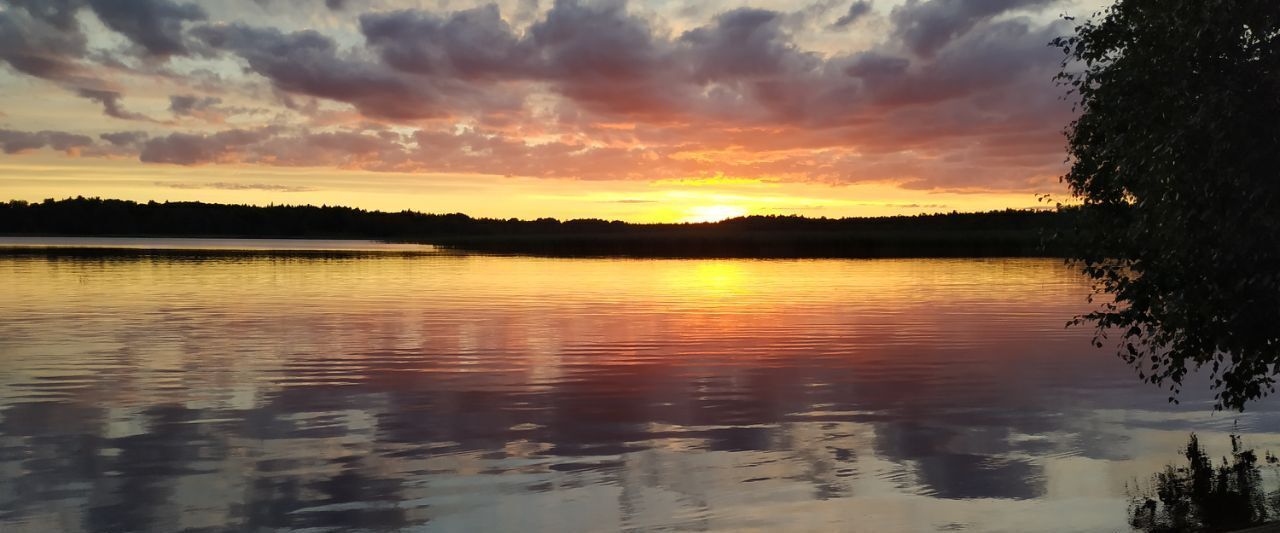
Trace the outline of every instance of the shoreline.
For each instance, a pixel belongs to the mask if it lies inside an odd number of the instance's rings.
[[[949,236],[900,234],[891,235],[841,234],[803,236],[738,234],[721,236],[543,235],[450,236],[423,240],[385,239],[345,236],[251,236],[205,235],[196,236],[154,235],[0,234],[0,238],[116,240],[262,241],[379,243],[387,245],[428,246],[432,249],[381,249],[236,247],[234,243],[205,248],[197,246],[148,246],[146,242],[103,246],[96,243],[0,243],[0,255],[71,255],[94,256],[129,255],[383,255],[463,254],[569,258],[699,259],[790,259],[1035,258],[1066,259],[1066,254],[1049,253],[1028,235],[1002,235],[1003,239],[994,239],[987,235],[961,231]]]

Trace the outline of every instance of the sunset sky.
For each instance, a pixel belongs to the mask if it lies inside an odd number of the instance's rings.
[[[1063,15],[1089,15],[1103,0],[870,0],[750,1],[728,0],[200,0],[0,0],[0,201],[82,195],[144,200],[350,205],[372,209],[456,212],[495,217],[593,217],[634,221],[709,220],[744,214],[858,216],[1035,207],[1038,193],[1061,194],[1065,155],[1062,130],[1071,118],[1071,104],[1052,80],[1062,56],[1048,41],[1071,30]]]

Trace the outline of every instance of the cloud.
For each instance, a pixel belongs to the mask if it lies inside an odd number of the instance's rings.
[[[521,35],[505,21],[495,5],[455,12],[445,16],[413,9],[360,16],[361,31],[370,47],[388,67],[412,76],[417,84],[436,85],[440,97],[491,92],[499,85],[520,82],[526,90],[538,83],[580,105],[595,111],[618,114],[646,114],[673,108],[684,86],[667,82],[675,69],[685,68],[672,57],[674,44],[656,36],[648,22],[627,12],[625,1],[583,3],[572,0],[559,0]]]
[[[270,138],[273,132],[269,129],[250,130],[234,129],[208,135],[175,133],[162,137],[152,138],[143,144],[139,157],[142,162],[190,165],[218,162],[233,162],[238,160],[238,153],[248,147]]]
[[[557,0],[542,20],[536,22],[528,30],[529,41],[545,62],[543,66],[547,74],[567,81],[581,78],[602,79],[606,81],[636,79],[653,75],[656,67],[663,66],[663,55],[660,42],[646,21],[629,13],[623,1],[608,1],[586,4],[570,0]]]
[[[169,111],[173,116],[182,118],[191,117],[213,124],[223,124],[229,116],[262,113],[265,109],[223,105],[222,97],[212,96],[201,96],[186,94],[178,94],[169,96]]]
[[[239,164],[344,168],[419,173],[468,173],[591,180],[718,179],[724,177],[840,184],[870,181],[895,181],[910,189],[970,190],[978,188],[1033,191],[1042,189],[1048,180],[1056,180],[1059,154],[1029,141],[1022,124],[1004,125],[979,138],[959,137],[947,144],[928,137],[916,139],[917,133],[893,131],[890,125],[876,123],[867,129],[890,134],[883,149],[864,145],[840,145],[842,135],[795,129],[760,137],[745,132],[746,143],[733,139],[701,139],[692,131],[663,133],[673,139],[666,144],[604,146],[584,141],[565,140],[532,144],[519,137],[495,131],[436,129],[419,129],[407,137],[394,130],[349,130],[313,132],[272,128],[227,130],[211,134],[177,133],[148,139],[122,138],[119,146],[84,151],[85,156],[116,156],[134,153],[142,162],[184,165]],[[944,138],[953,126],[944,121],[937,124]],[[716,148],[727,143],[744,147],[725,151]],[[637,133],[637,138],[647,138],[650,133]]]
[[[120,101],[122,96],[119,92],[107,90],[92,89],[82,88],[77,91],[78,96],[100,103],[103,107],[104,114],[111,117],[126,120],[152,121],[153,119],[142,114],[129,111],[124,108]]]
[[[832,25],[833,28],[845,28],[860,20],[867,15],[871,13],[871,3],[865,0],[858,0],[851,3],[846,13],[836,20]]]
[[[221,98],[215,97],[200,97],[192,95],[171,95],[169,111],[175,115],[188,116],[213,109],[222,102]]]
[[[79,61],[87,52],[87,38],[75,28],[67,26],[74,23],[59,7],[62,3],[51,1],[33,14],[24,9],[11,9],[0,11],[0,59],[19,72],[40,78],[58,81],[75,81],[85,78],[84,70]]]
[[[974,42],[956,44],[957,50],[943,58],[934,57],[944,45],[965,38],[977,26],[1005,29],[990,21],[999,14],[1040,5],[1050,0],[994,0],[975,7],[942,0],[912,1],[894,10],[895,34],[921,59],[917,66],[893,43],[850,55],[823,56],[800,48],[789,27],[790,14],[761,9],[739,8],[716,15],[709,23],[689,29],[673,38],[662,35],[650,22],[630,13],[622,1],[588,3],[559,0],[521,35],[505,22],[495,5],[445,15],[409,10],[362,15],[359,24],[369,46],[387,66],[426,88],[458,83],[470,90],[436,90],[427,106],[445,110],[436,114],[378,113],[381,118],[417,118],[462,112],[459,102],[450,101],[459,94],[483,94],[494,87],[523,82],[525,91],[539,83],[576,106],[561,108],[561,120],[639,120],[657,122],[700,120],[721,123],[777,123],[821,128],[855,120],[870,107],[884,102],[892,106],[965,97],[965,89],[982,83],[976,76],[964,76],[959,70],[971,67],[984,74],[999,70],[968,61]],[[926,41],[914,36],[922,27],[939,28],[941,40]],[[865,16],[870,5],[854,2],[845,16]],[[1023,71],[1016,70],[993,73],[999,83]],[[1022,54],[1020,36],[1005,31],[998,37],[1012,39]],[[945,74],[966,82],[955,88],[951,80],[930,80]],[[1036,43],[1037,61],[1044,61],[1044,43]],[[994,50],[998,60],[1014,59],[1002,51]],[[322,97],[317,91],[305,89],[292,91]]]
[[[541,61],[538,71],[554,91],[591,111],[637,117],[666,114],[683,105],[683,87],[669,81],[670,76],[678,76],[681,66],[671,62],[670,43],[657,37],[647,21],[628,12],[624,1],[607,1],[585,4],[570,0],[557,0],[543,18],[533,23],[526,33],[526,40]]]
[[[680,41],[688,46],[687,54],[693,66],[694,79],[702,83],[720,82],[731,83],[794,74],[802,76],[818,65],[818,56],[799,51],[789,35],[782,28],[782,14],[774,11],[742,8],[719,15],[712,24],[689,31],[680,37]]]
[[[270,109],[258,108],[244,108],[244,106],[224,105],[220,96],[169,95],[169,113],[179,118],[196,118],[212,124],[221,124],[234,115],[252,115],[264,113],[269,113]],[[294,105],[292,109],[315,115],[316,109],[304,109]],[[293,102],[287,102],[286,106],[291,106]],[[286,95],[284,100],[289,100]],[[312,106],[317,105],[312,102]]]
[[[0,12],[0,44],[4,50],[0,55],[18,71],[48,79],[62,79],[66,72],[77,70],[71,64],[84,57],[87,51],[87,38],[76,16],[86,7],[108,28],[124,36],[145,55],[155,57],[189,54],[183,24],[207,19],[207,15],[198,5],[176,3],[169,0],[3,0],[13,8]]]
[[[858,78],[873,83],[877,80],[890,79],[904,76],[912,63],[909,59],[893,55],[888,55],[880,51],[872,50],[857,54],[850,58],[844,66],[843,72],[849,76]]]
[[[797,211],[815,211],[827,209],[827,206],[815,205],[801,205],[797,206],[787,206],[765,207],[759,208],[760,210],[765,211],[796,212]]]
[[[400,142],[400,135],[391,132],[371,133],[352,131],[336,131],[332,132],[306,132],[276,137],[261,145],[258,151],[250,155],[250,161],[287,166],[326,166],[375,170],[393,170],[407,168],[402,165],[407,157],[406,149]]]
[[[180,189],[208,189],[241,191],[248,190],[253,190],[279,192],[307,192],[319,190],[313,187],[276,184],[253,183],[213,182],[155,182],[159,186]]]
[[[896,106],[958,100],[979,93],[997,94],[1000,90],[1037,78],[1048,80],[1057,66],[1053,61],[1060,55],[1045,44],[1065,29],[1054,25],[1034,28],[1025,20],[1015,19],[1006,21],[983,23],[980,30],[969,33],[955,41],[931,61],[919,63],[919,67],[909,71],[903,59],[871,54],[862,56],[846,67],[846,73],[862,78],[867,93],[875,103]],[[1049,92],[1043,89],[1035,93],[1044,94]],[[1008,105],[1011,111],[1018,106]]]
[[[351,131],[323,132],[290,132],[275,128],[262,128],[257,130],[232,129],[210,134],[176,133],[148,140],[141,147],[139,157],[142,162],[175,164],[187,166],[224,163],[248,163],[287,166],[321,166],[355,168],[374,170],[395,170],[407,156],[407,151],[399,142],[399,136],[393,133],[370,133]]]
[[[31,16],[53,26],[60,30],[68,30],[79,27],[75,19],[76,12],[83,4],[83,0],[5,0],[6,3],[23,10]]]
[[[280,8],[252,22],[209,4],[213,16],[175,0],[127,0],[105,9],[108,0],[0,0],[14,7],[1,11],[0,58],[17,70],[50,80],[102,105],[105,114],[120,119],[151,120],[122,106],[124,95],[152,78],[176,87],[168,105],[174,121],[156,124],[152,137],[101,137],[101,154],[135,154],[143,161],[185,165],[231,163],[624,180],[693,179],[722,176],[736,179],[833,183],[883,181],[920,189],[1034,189],[1061,170],[1061,126],[1070,120],[1069,104],[1059,100],[1050,80],[1060,57],[1044,44],[1068,28],[1029,17],[1054,0],[908,0],[885,10],[887,26],[860,24],[880,40],[859,39],[853,50],[815,49],[843,35],[831,33],[872,15],[869,1],[816,0],[789,12],[753,8],[680,10],[617,0],[521,2],[512,14],[490,5],[454,11],[411,9],[354,13],[365,4],[288,3],[296,10],[312,9],[289,19]],[[120,50],[89,49],[78,21],[91,13],[129,41],[132,57],[110,58]],[[183,132],[196,119],[215,125],[238,113],[237,128]],[[116,87],[97,80],[115,72],[138,78]],[[225,105],[256,100],[270,112]],[[140,16],[131,26],[113,18],[126,11]],[[215,84],[190,73],[217,72]]]
[[[359,21],[361,31],[368,43],[386,63],[401,71],[438,76],[450,76],[465,79],[510,79],[535,75],[531,49],[519,40],[514,31],[502,18],[496,4],[457,12],[446,17],[420,11],[409,10],[361,15]]]
[[[90,7],[103,24],[126,37],[150,56],[165,57],[176,55],[187,55],[189,50],[183,27],[185,23],[205,20],[207,16],[204,10],[195,4],[181,4],[166,0],[87,0]]]
[[[660,120],[702,109],[712,110],[744,96],[738,92],[769,89],[761,86],[744,87],[740,84],[780,78],[820,66],[816,55],[799,51],[784,27],[788,17],[782,13],[744,8],[719,15],[712,24],[690,30],[674,40],[660,35],[649,22],[628,12],[623,1],[584,3],[571,0],[559,0],[539,20],[535,20],[521,36],[503,20],[496,5],[461,11],[446,16],[412,10],[362,15],[360,21],[363,35],[385,64],[401,72],[421,76],[439,85],[441,78],[463,82],[473,91],[485,91],[498,84],[517,82],[543,84],[588,112]],[[708,94],[706,90],[711,84],[724,84]]]
[[[623,119],[657,122],[695,120],[748,123],[770,122],[823,127],[856,119],[869,105],[895,100],[883,88],[908,89],[896,99],[902,103],[965,95],[945,86],[911,87],[925,78],[911,71],[912,61],[890,46],[849,55],[822,56],[799,48],[788,26],[788,14],[758,9],[734,9],[672,38],[662,35],[650,22],[629,12],[625,2],[559,0],[521,34],[508,24],[494,5],[443,14],[416,10],[369,13],[359,17],[360,31],[380,62],[369,62],[353,54],[340,53],[332,40],[314,32],[284,33],[239,25],[203,27],[195,31],[209,45],[236,53],[282,92],[350,103],[370,118],[406,121],[490,112],[496,116],[525,112],[518,103],[543,86],[573,105],[556,108],[561,123]],[[948,70],[944,62],[931,57],[945,42],[920,42],[912,36],[921,27],[941,27],[947,43],[1001,13],[1041,4],[1049,0],[995,0],[976,7],[943,0],[911,1],[895,10],[895,31],[913,48],[930,53],[916,69],[933,75]],[[854,3],[848,13],[865,14],[864,4]],[[511,104],[499,111],[494,104]]]
[[[98,137],[115,147],[134,147],[139,145],[149,137],[147,133],[140,131],[125,131],[121,132],[103,133]]]
[[[268,79],[278,90],[348,103],[370,117],[403,120],[417,119],[444,115],[438,87],[429,80],[412,79],[380,64],[340,55],[335,42],[322,34],[309,30],[286,34],[274,29],[260,29],[238,24],[221,26],[205,26],[193,30],[195,36],[211,47],[232,52],[245,60],[252,71]]]
[[[912,52],[925,57],[931,56],[956,38],[966,33],[979,23],[1007,12],[1042,8],[1058,0],[909,0],[904,4],[894,8],[889,16],[894,25],[894,33]]]
[[[0,150],[7,154],[13,154],[25,152],[47,147],[56,150],[74,154],[80,149],[91,146],[93,142],[89,136],[57,131],[50,131],[26,132],[0,129]]]

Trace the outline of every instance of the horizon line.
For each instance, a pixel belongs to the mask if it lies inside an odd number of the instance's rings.
[[[261,204],[212,202],[197,200],[151,200],[143,201],[78,195],[74,197],[58,198],[49,197],[39,201],[15,199],[0,202],[4,205],[39,205],[49,203],[76,201],[122,202],[138,205],[150,205],[189,204],[226,207],[344,209],[373,214],[410,214],[424,216],[462,216],[472,220],[535,222],[549,222],[564,223],[580,221],[588,221],[635,226],[685,226],[710,225],[728,221],[758,218],[767,219],[796,219],[822,221],[869,220],[923,218],[945,216],[994,214],[1003,213],[1047,213],[1058,212],[1073,206],[1060,204],[1041,207],[1010,207],[980,211],[961,211],[957,210],[912,214],[834,217],[797,214],[748,214],[723,218],[718,220],[660,222],[633,222],[617,219],[593,218],[560,218],[548,216],[529,219],[516,217],[478,217],[462,212],[428,212],[409,209],[390,211],[335,204]]]

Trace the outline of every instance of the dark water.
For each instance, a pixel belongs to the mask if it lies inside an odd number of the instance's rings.
[[[922,531],[1125,531],[1125,484],[1174,460],[1189,431],[1198,430],[1212,455],[1222,455],[1234,423],[1250,445],[1280,451],[1280,417],[1269,400],[1245,415],[1213,413],[1202,394],[1173,407],[1110,354],[1089,347],[1090,330],[1064,329],[1065,320],[1086,309],[1084,280],[1055,260],[690,261],[670,260],[578,260],[442,255],[287,256],[215,255],[65,256],[0,254],[0,531],[172,531],[184,529],[413,529],[452,531],[608,531],[616,529]],[[202,247],[189,241],[144,244]]]

